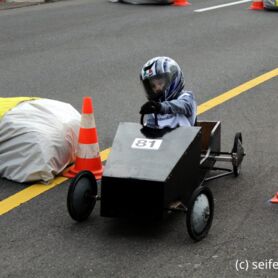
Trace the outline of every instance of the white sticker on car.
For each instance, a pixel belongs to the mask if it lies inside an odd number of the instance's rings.
[[[135,138],[134,142],[132,144],[131,148],[141,149],[158,150],[160,148],[162,141],[163,140],[157,139],[151,139],[139,138]]]

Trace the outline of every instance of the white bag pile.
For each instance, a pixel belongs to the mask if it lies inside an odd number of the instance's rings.
[[[80,113],[69,104],[55,100],[45,99],[36,99],[22,102],[4,114],[0,121],[0,176],[18,182],[25,182],[40,181],[47,182],[63,171],[68,164],[75,161],[75,157],[78,141],[78,135],[80,124]],[[0,102],[0,111],[1,109],[1,100]]]

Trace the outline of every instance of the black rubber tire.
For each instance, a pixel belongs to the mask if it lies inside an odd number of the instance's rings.
[[[199,241],[206,237],[209,231],[212,224],[214,212],[214,201],[212,193],[210,189],[206,186],[198,186],[194,191],[190,199],[189,203],[187,207],[188,209],[186,215],[186,221],[188,233],[191,238],[195,241]],[[196,224],[194,228],[194,215],[193,215],[196,210],[196,205],[199,200],[200,197],[207,201],[208,205],[208,211],[204,211],[205,214],[206,215],[202,214],[204,227],[199,231],[196,228]]]
[[[97,183],[95,177],[91,172],[87,171],[82,171],[72,180],[68,190],[67,201],[67,208],[70,215],[75,221],[81,222],[85,220],[89,217],[95,206],[97,193]]]
[[[232,149],[232,153],[238,153],[239,149],[239,143],[242,147],[242,136],[241,132],[238,132],[235,134],[233,147]],[[233,172],[235,177],[238,177],[240,174],[241,169],[241,165],[234,165],[233,163]]]

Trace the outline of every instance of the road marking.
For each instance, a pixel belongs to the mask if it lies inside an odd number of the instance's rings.
[[[264,82],[265,82],[270,79],[278,76],[278,68],[275,69],[247,82],[246,82],[235,88],[231,90],[221,94],[218,96],[198,106],[197,113],[198,115],[203,113],[213,108],[214,107],[219,105],[239,95]]]
[[[205,8],[194,10],[194,12],[203,12],[207,11],[221,8],[231,6],[240,4],[248,2],[250,2],[253,0],[243,0],[241,1],[233,2],[225,4],[218,5],[206,8]]]
[[[0,202],[0,216],[19,206],[24,203],[47,191],[68,180],[68,178],[60,176],[56,178],[50,183],[48,184],[37,183],[39,184],[34,184],[19,192],[1,201]],[[111,148],[107,148],[109,149],[106,149],[100,153],[101,160],[103,161],[107,160],[107,158],[111,150]]]
[[[56,177],[51,183],[47,185],[39,183],[28,187],[25,189],[1,201],[0,202],[0,215],[2,215],[39,195],[57,186],[68,179],[64,177]],[[278,68],[277,68],[256,78],[244,83],[239,86],[218,96],[198,106],[197,114],[199,115],[227,101],[233,98],[270,79],[278,76]],[[103,161],[107,160],[109,154],[112,148],[104,149],[100,154],[102,162]]]
[[[51,189],[67,180],[67,178],[63,177],[58,177],[53,180],[51,184],[47,185],[41,184],[35,184],[26,188],[26,189],[22,190],[19,192],[5,199],[0,202],[0,215],[2,215],[15,208],[26,202],[43,193]]]

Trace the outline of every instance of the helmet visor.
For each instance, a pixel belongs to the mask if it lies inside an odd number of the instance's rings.
[[[143,80],[143,84],[147,95],[147,99],[156,101],[158,100],[163,96],[166,90],[169,86],[170,82],[170,78],[169,73],[164,73],[164,74],[153,76],[155,77],[150,77]]]

